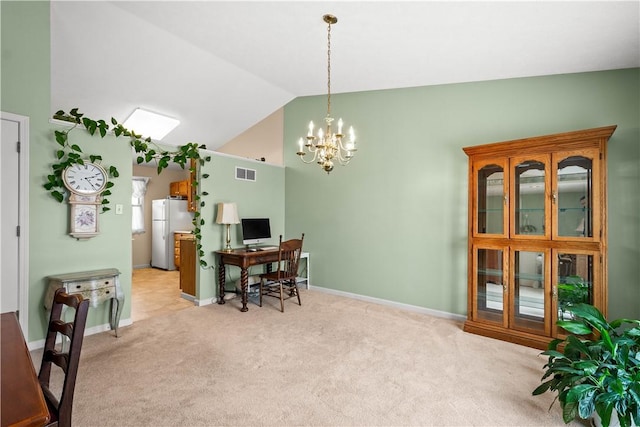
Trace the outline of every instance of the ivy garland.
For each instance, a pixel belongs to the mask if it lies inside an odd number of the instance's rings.
[[[67,167],[76,164],[84,165],[86,157],[80,146],[69,142],[69,133],[79,126],[83,126],[92,136],[98,132],[103,139],[111,128],[104,120],[94,120],[85,116],[75,108],[67,113],[61,109],[53,115],[54,119],[72,123],[72,127],[64,131],[54,131],[56,143],[60,146],[55,153],[57,162],[52,163],[52,172],[47,177],[47,182],[43,185],[53,198],[62,204],[68,191],[64,185],[62,174]],[[184,170],[188,162],[192,178],[192,184],[197,190],[199,183],[194,162],[201,166],[211,160],[211,156],[201,157],[199,150],[207,147],[193,143],[189,143],[179,146],[176,151],[171,152],[163,149],[153,143],[150,137],[145,138],[131,130],[127,129],[114,118],[111,118],[112,132],[117,137],[129,137],[130,146],[135,149],[137,164],[155,161],[158,175],[172,163],[177,164]],[[193,220],[195,238],[201,266],[207,267],[201,243],[201,228],[205,223],[200,214],[200,207],[205,206],[205,202],[201,199],[200,192],[194,191],[196,209]],[[112,180],[120,176],[116,166],[109,166],[106,170],[109,176],[105,189],[100,195],[102,199],[102,214],[110,210],[108,197],[112,194],[110,189],[115,185]],[[90,162],[102,162],[102,156],[89,153],[88,157]],[[208,178],[209,174],[201,174],[202,178]],[[205,197],[207,192],[202,193]]]

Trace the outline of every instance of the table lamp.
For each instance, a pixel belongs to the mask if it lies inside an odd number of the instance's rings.
[[[238,217],[236,203],[218,203],[218,210],[217,214],[216,223],[226,225],[226,246],[224,249],[225,252],[231,252],[232,250],[230,243],[230,224],[237,224],[240,222]]]

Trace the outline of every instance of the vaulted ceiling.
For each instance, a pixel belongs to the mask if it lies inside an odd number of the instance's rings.
[[[331,80],[333,93],[350,92],[640,67],[640,2],[607,1],[460,2],[456,1],[369,2],[261,1],[51,1],[51,63],[52,111],[77,107],[93,118],[115,118],[122,122],[138,106],[178,118],[182,123],[163,140],[174,145],[197,141],[214,150],[297,97],[327,93],[327,28],[321,17],[328,12],[338,17],[338,23],[332,27]]]

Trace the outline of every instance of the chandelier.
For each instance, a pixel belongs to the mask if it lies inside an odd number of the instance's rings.
[[[333,131],[333,123],[334,119],[331,116],[331,25],[337,23],[337,18],[329,14],[325,14],[322,19],[328,24],[327,35],[327,114],[324,120],[325,122],[324,131],[322,126],[319,127],[316,135],[314,135],[314,124],[312,120],[309,124],[306,138],[301,137],[298,142],[299,145],[297,154],[304,163],[311,163],[316,161],[328,175],[333,169],[336,161],[342,165],[347,165],[354,156],[355,151],[357,151],[355,134],[352,126],[348,129],[348,140],[343,142],[343,129],[344,125],[341,117],[337,123],[337,132]],[[308,153],[314,155],[309,161],[305,161],[304,156]]]

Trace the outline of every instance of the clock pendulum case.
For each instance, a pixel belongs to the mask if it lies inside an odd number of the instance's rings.
[[[102,203],[101,194],[106,187],[108,178],[105,169],[101,166],[95,163],[86,162],[83,164],[75,164],[68,167],[63,171],[63,181],[65,186],[70,192],[68,202],[70,205],[70,235],[78,239],[87,239],[96,236],[99,232],[98,221],[99,209]]]

